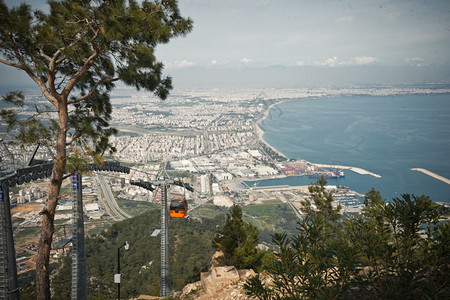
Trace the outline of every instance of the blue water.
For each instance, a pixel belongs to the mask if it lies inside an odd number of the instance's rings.
[[[272,108],[267,118],[260,123],[266,141],[288,157],[298,159],[304,159],[312,162],[360,167],[383,176],[379,179],[368,175],[360,175],[346,169],[345,178],[327,179],[328,183],[345,185],[363,194],[373,187],[380,191],[383,197],[389,201],[403,193],[413,193],[417,195],[428,195],[435,201],[450,202],[450,185],[418,172],[409,170],[413,168],[424,168],[450,179],[450,93],[438,95],[407,95],[376,97],[368,96],[308,99],[282,103]],[[291,185],[308,184],[316,180],[306,177],[288,177],[288,178],[260,181],[258,186],[287,184]]]

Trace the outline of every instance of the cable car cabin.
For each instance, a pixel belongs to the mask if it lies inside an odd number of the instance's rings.
[[[275,258],[279,260],[280,258],[281,260],[281,254],[279,252],[275,251],[273,251]]]
[[[188,204],[185,198],[175,198],[171,200],[169,212],[170,216],[176,218],[182,218],[187,216],[188,206]]]

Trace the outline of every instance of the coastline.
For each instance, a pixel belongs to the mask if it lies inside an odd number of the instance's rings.
[[[259,123],[261,122],[268,117],[269,114],[271,109],[275,106],[280,104],[286,102],[286,100],[282,100],[282,101],[275,102],[268,106],[264,113],[260,118],[255,121],[254,125],[254,129],[255,133],[259,140],[263,143],[269,148],[282,157],[288,159],[290,159],[274,147],[265,141],[263,137],[264,133],[264,131],[260,128]]]
[[[259,140],[263,143],[269,148],[284,158],[289,159],[289,158],[263,139],[264,131],[260,128],[259,123],[266,119],[269,114],[271,109],[275,106],[280,104],[286,102],[286,100],[282,100],[269,105],[264,113],[260,118],[255,121],[254,126],[254,130]],[[369,175],[377,178],[381,178],[381,175],[371,172],[362,168],[350,166],[335,165],[321,164],[317,163],[313,163],[314,166],[325,168],[342,169],[349,170],[361,175]],[[440,175],[435,174],[438,176]]]

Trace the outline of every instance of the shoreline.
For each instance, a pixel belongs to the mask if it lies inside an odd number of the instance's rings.
[[[425,174],[431,177],[441,181],[447,184],[450,184],[450,179],[449,179],[445,177],[430,171],[426,169],[420,168],[411,168],[412,171],[417,171]]]
[[[265,119],[267,118],[269,114],[271,109],[275,106],[283,103],[287,101],[285,100],[280,100],[282,101],[275,102],[268,106],[264,113],[260,118],[255,121],[254,126],[254,131],[260,142],[264,143],[267,147],[271,149],[276,153],[282,157],[289,159],[289,158],[274,147],[264,140],[263,135],[264,135],[264,131],[260,128],[259,124]]]
[[[269,105],[264,113],[260,118],[255,121],[254,125],[254,129],[257,136],[260,141],[279,155],[289,160],[289,158],[267,142],[263,139],[264,131],[258,126],[262,121],[267,118],[269,114],[271,109],[275,106],[283,103],[288,100],[282,100]],[[349,170],[361,175],[369,175],[377,178],[381,178],[382,176],[378,174],[369,171],[362,168],[350,166],[334,165],[323,164],[315,163],[311,163],[318,167],[338,169],[342,169]],[[438,176],[440,175],[435,174]]]

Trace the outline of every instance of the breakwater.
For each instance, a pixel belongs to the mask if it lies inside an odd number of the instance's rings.
[[[450,179],[446,178],[445,177],[430,171],[422,168],[413,168],[410,170],[421,172],[427,175],[443,182],[447,184],[450,184]]]

